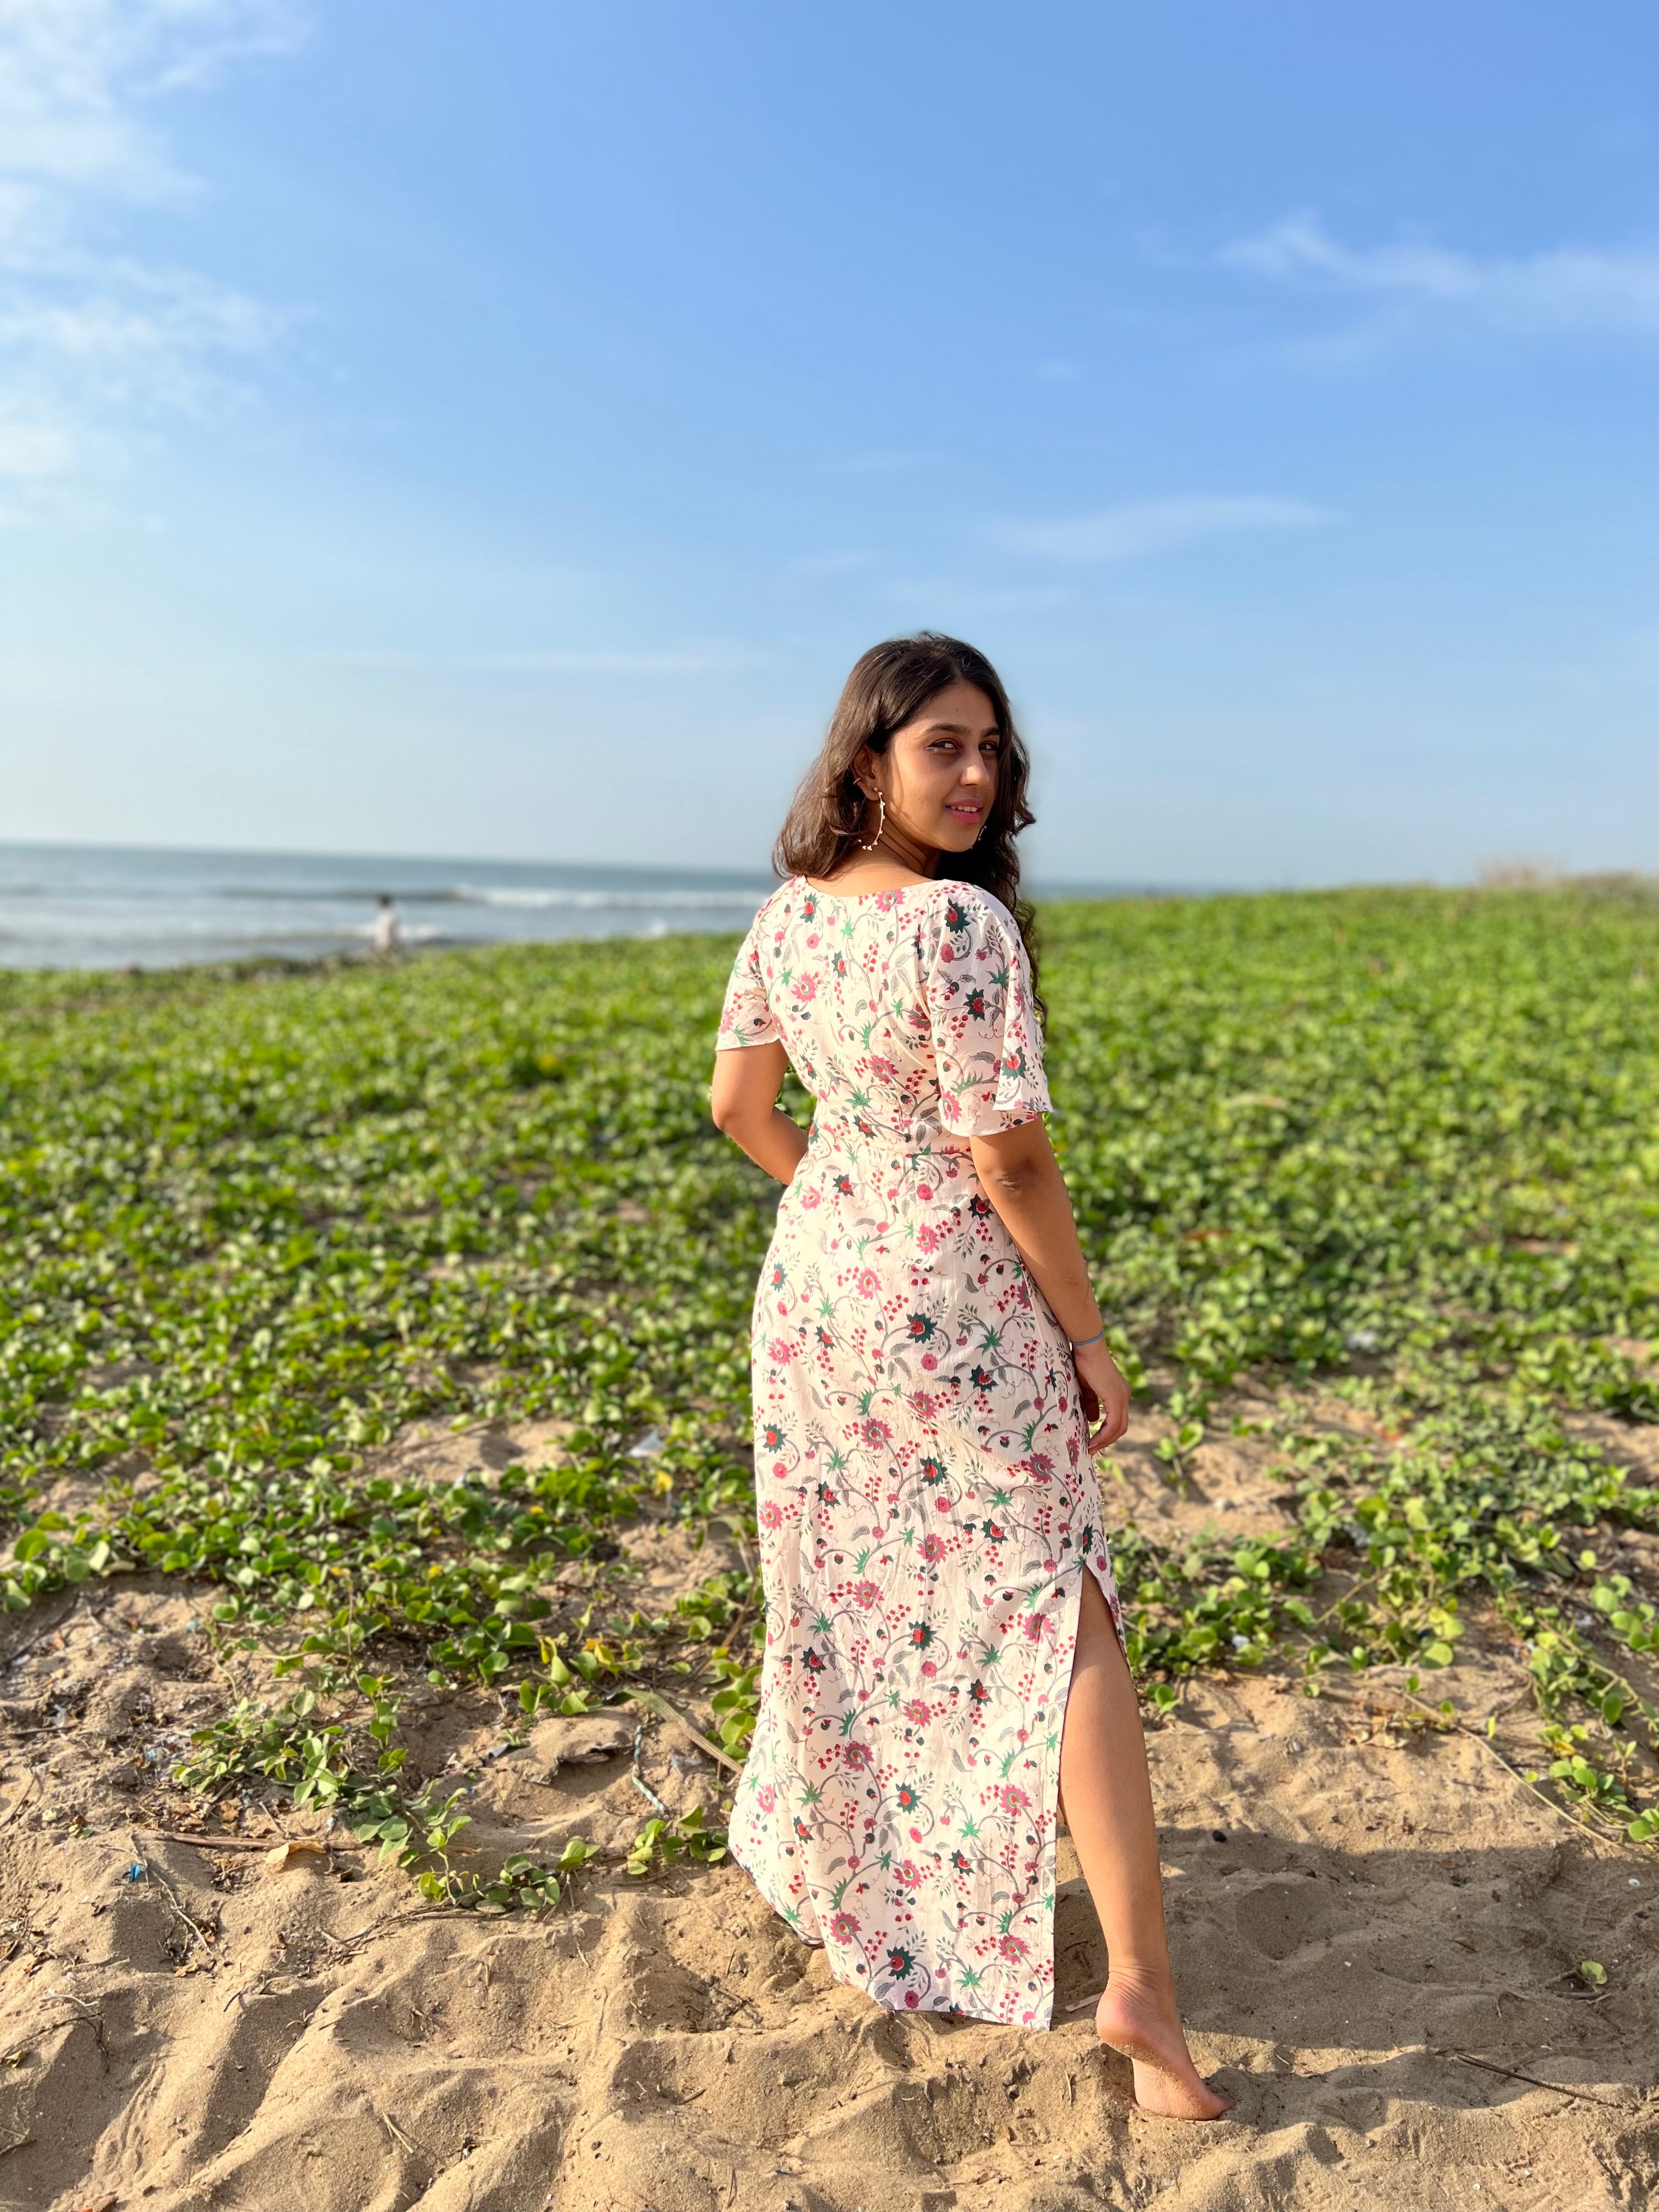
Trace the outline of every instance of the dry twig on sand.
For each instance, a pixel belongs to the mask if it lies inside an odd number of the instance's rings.
[[[1620,1839],[1593,1827],[1579,1819],[1534,1784],[1502,1753],[1486,1734],[1455,1717],[1449,1719],[1416,1693],[1402,1687],[1400,1693],[1440,1723],[1448,1733],[1456,1733],[1473,1741],[1492,1756],[1516,1782],[1541,1805],[1567,1824],[1581,1838],[1602,1845],[1621,1857],[1649,1855],[1631,1853]]]
[[[742,1762],[734,1759],[695,1726],[686,1716],[658,1692],[647,1689],[631,1692],[629,1701],[655,1711],[678,1726],[699,1749],[734,1774],[742,1771]]]
[[[148,1832],[155,1839],[184,1844],[203,1850],[257,1851],[267,1852],[283,1847],[283,1843],[315,1844],[320,1850],[331,1853],[362,1852],[370,1847],[362,1843],[338,1841],[331,1838],[280,1838],[274,1845],[270,1838],[256,1838],[157,1830]]]
[[[1553,2082],[1468,2053],[1448,2049],[1431,2051],[1431,2056],[1449,2058],[1461,2063],[1580,2100],[1596,2104],[1627,2114],[1635,2109],[1621,2101],[1595,2094],[1564,2083]]]
[[[136,1829],[128,1832],[137,1863],[142,1865],[147,1876],[154,1879],[175,1917],[184,1929],[190,1941],[210,1954],[214,1938],[188,1912],[165,1871],[147,1856]]]

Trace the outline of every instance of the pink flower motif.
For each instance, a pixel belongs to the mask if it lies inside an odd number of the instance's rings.
[[[884,1448],[891,1443],[891,1430],[887,1424],[874,1417],[869,1417],[860,1425],[860,1434],[862,1442],[872,1448]]]
[[[1000,1810],[1011,1817],[1018,1817],[1029,1810],[1030,1801],[1026,1792],[1018,1785],[1006,1783],[995,1791],[995,1800]]]
[[[921,1558],[929,1562],[936,1562],[945,1556],[945,1547],[943,1539],[935,1534],[930,1533],[921,1540],[920,1548]]]
[[[818,979],[816,975],[809,975],[799,978],[792,987],[792,994],[801,1003],[809,1004],[816,996],[818,987]]]
[[[800,1200],[801,1207],[805,1210],[814,1210],[822,1204],[822,1194],[815,1188],[810,1188],[802,1193]]]
[[[908,1701],[902,1708],[904,1717],[916,1725],[925,1725],[932,1717],[930,1706],[924,1699],[917,1698]]]
[[[1000,1954],[1006,1960],[1018,1961],[1027,1955],[1029,1947],[1024,1940],[1010,1933],[1005,1935],[1000,1939],[998,1947]]]
[[[764,1784],[757,1791],[757,1803],[763,1812],[770,1814],[775,1808],[775,1791],[771,1784]]]
[[[938,1671],[936,1663],[931,1661],[924,1661],[921,1665],[920,1672],[925,1680],[932,1680],[935,1678]]]
[[[858,1740],[850,1740],[842,1746],[842,1762],[850,1769],[856,1771],[870,1771],[873,1764],[873,1755],[871,1745]],[[856,1867],[856,1860],[848,1859],[848,1866]]]
[[[762,1504],[759,1509],[758,1516],[761,1526],[769,1528],[775,1528],[782,1526],[784,1518],[782,1509],[776,1500],[768,1499]]]
[[[832,1939],[840,1942],[848,1942],[860,1932],[860,1923],[856,1915],[845,1911],[838,1911],[831,1916],[829,1927],[829,1932]]]
[[[878,1584],[870,1580],[863,1580],[854,1585],[852,1594],[854,1602],[862,1609],[867,1610],[878,1604],[882,1592]]]
[[[932,1420],[936,1409],[935,1401],[927,1392],[919,1390],[913,1394],[910,1401],[914,1411],[922,1420]]]
[[[921,1872],[913,1861],[908,1860],[902,1861],[896,1872],[896,1879],[902,1887],[911,1888],[920,1888],[922,1878]]]
[[[936,1355],[929,1352],[922,1356],[921,1365],[925,1371],[931,1373],[936,1370],[938,1363]]]
[[[799,1347],[794,1340],[781,1337],[773,1340],[768,1348],[768,1356],[775,1365],[786,1365],[796,1356]]]
[[[945,1240],[939,1231],[931,1224],[923,1224],[917,1229],[915,1240],[919,1249],[925,1254],[931,1255],[940,1249]]]
[[[880,1280],[875,1271],[867,1267],[860,1271],[856,1276],[854,1287],[860,1297],[872,1298],[878,1297],[880,1292]]]

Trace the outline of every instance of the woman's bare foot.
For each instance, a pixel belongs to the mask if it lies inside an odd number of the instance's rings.
[[[1097,2028],[1101,2039],[1131,2060],[1136,2104],[1145,2112],[1188,2120],[1213,2120],[1230,2111],[1233,2100],[1210,2088],[1198,2074],[1188,2053],[1176,2008],[1172,1983],[1143,1979],[1127,1972],[1114,1972],[1097,2008]]]

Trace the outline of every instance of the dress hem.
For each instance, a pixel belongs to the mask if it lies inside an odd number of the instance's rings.
[[[884,2011],[901,2016],[924,2012],[975,2020],[1028,2033],[1052,2033],[1058,1954],[1054,1936],[1054,1912],[1049,1913],[1050,1978],[1046,2003],[1035,2008],[1037,2016],[1029,2023],[1008,2020],[1000,2014],[976,2012],[964,2004],[929,2003],[921,1999],[915,2006],[890,2005],[868,1990],[859,1978],[836,1972],[836,1954],[822,1935],[808,1936],[773,1894],[762,1868],[750,1863],[735,1838],[728,1838],[728,1850],[733,1863],[742,1868],[773,1913],[808,1948],[824,1950],[835,1983],[857,1990]],[[1083,1574],[1091,1575],[1102,1592],[1115,1632],[1127,1663],[1116,1589],[1091,1559],[1079,1561]],[[1075,1664],[1078,1627],[1080,1621],[1082,1577],[1079,1574],[1074,1596],[1068,1601],[1071,1620],[1072,1668],[1066,1675],[1065,1703],[1060,1709],[1057,1743],[1062,1743]],[[1058,1749],[1053,1763],[1052,1831],[1057,1844],[1060,1832]]]
[[[727,1845],[732,1861],[744,1870],[768,1906],[797,1939],[810,1948],[824,1950],[833,1981],[839,1986],[854,1990],[878,2008],[896,2017],[912,2017],[925,2014],[971,2020],[1024,2033],[1052,2032],[1053,1992],[1051,1986],[1047,2006],[1037,2008],[1042,2015],[1029,2023],[1008,2021],[1000,2014],[975,2011],[964,2004],[930,2002],[920,1997],[915,2006],[888,2004],[870,1991],[860,1979],[836,1971],[836,1954],[822,1936],[814,1937],[805,1935],[772,1895],[760,1870],[745,1858],[734,1841]]]

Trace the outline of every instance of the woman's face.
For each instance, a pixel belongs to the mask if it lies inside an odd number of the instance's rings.
[[[925,845],[949,853],[963,853],[973,845],[988,817],[996,792],[1002,744],[990,699],[978,687],[960,679],[933,696],[915,719],[895,732],[884,755],[860,754],[858,768],[860,785],[884,798],[888,821]]]

